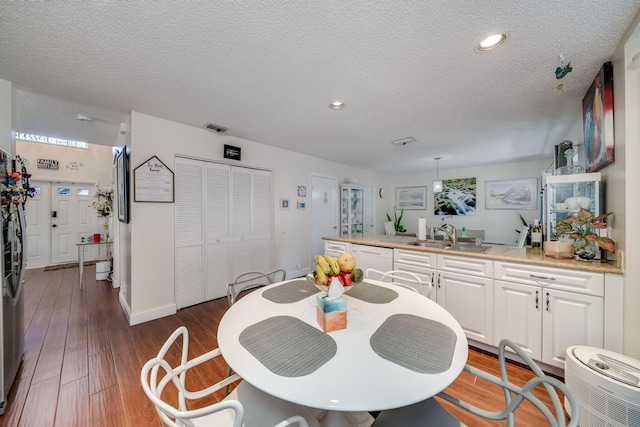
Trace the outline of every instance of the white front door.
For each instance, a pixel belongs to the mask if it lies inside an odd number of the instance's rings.
[[[311,261],[310,265],[314,266],[313,257],[317,254],[324,254],[324,242],[321,237],[330,236],[336,236],[339,234],[338,213],[338,204],[339,186],[336,178],[312,175],[311,179],[312,187],[312,197],[311,201],[312,219],[312,246]]]
[[[51,186],[51,264],[57,264],[77,261],[78,255],[76,244],[83,239],[92,239],[93,234],[102,232],[98,227],[96,210],[90,205],[95,191],[95,184],[87,183],[67,183],[53,182]],[[84,259],[88,261],[96,259],[96,251],[94,246],[85,248]]]
[[[50,182],[38,181],[32,181],[31,186],[36,189],[33,198],[28,198],[25,205],[26,237],[25,247],[26,251],[26,268],[38,268],[47,266],[49,263],[51,229],[50,188]]]

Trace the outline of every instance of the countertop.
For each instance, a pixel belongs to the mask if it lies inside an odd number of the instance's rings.
[[[521,248],[503,245],[483,244],[492,248],[486,253],[479,253],[459,251],[454,252],[444,249],[423,247],[408,245],[409,242],[416,241],[417,237],[405,236],[373,235],[352,234],[340,236],[322,237],[326,240],[343,242],[395,249],[404,249],[416,251],[438,253],[477,258],[482,258],[496,261],[515,262],[557,268],[569,269],[601,273],[624,274],[623,270],[612,262],[596,260],[588,262],[577,261],[572,259],[558,259],[545,256],[542,250],[533,250],[529,248]]]

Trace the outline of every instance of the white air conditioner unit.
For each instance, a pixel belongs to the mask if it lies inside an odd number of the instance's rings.
[[[611,351],[592,347],[580,346],[568,347],[565,368],[565,383],[573,391],[580,405],[581,416],[580,427],[617,427],[640,426],[640,361]],[[565,404],[567,411],[571,416],[572,410],[565,398]]]

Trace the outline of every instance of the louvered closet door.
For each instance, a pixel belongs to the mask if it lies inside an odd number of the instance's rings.
[[[178,309],[197,304],[205,300],[204,283],[204,239],[203,224],[204,202],[203,197],[204,175],[204,162],[187,159],[176,158],[176,171],[175,175],[176,193],[175,211],[176,221],[176,264],[175,268],[176,300],[176,305]]]
[[[231,210],[232,214],[230,218],[231,230],[231,277],[235,277],[243,272],[254,271],[252,259],[252,245],[251,236],[252,232],[251,228],[252,224],[252,169],[237,167],[231,167]]]
[[[231,279],[229,272],[229,256],[230,234],[229,226],[230,208],[230,166],[213,163],[206,163],[205,172],[205,246],[206,274],[205,297],[207,301],[225,296],[227,284]]]
[[[252,217],[253,223],[252,233],[253,245],[252,253],[254,269],[261,271],[271,271],[273,267],[272,240],[272,218],[271,175],[270,171],[253,170],[253,213]]]

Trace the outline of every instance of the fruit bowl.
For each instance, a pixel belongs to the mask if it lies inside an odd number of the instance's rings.
[[[314,271],[312,272],[311,272],[306,275],[306,279],[319,289],[324,292],[328,292],[329,290],[329,285],[323,285],[316,283],[316,272]],[[355,280],[351,286],[343,286],[344,292],[345,293],[347,292],[363,281],[363,277],[359,277],[357,281],[356,282]]]

